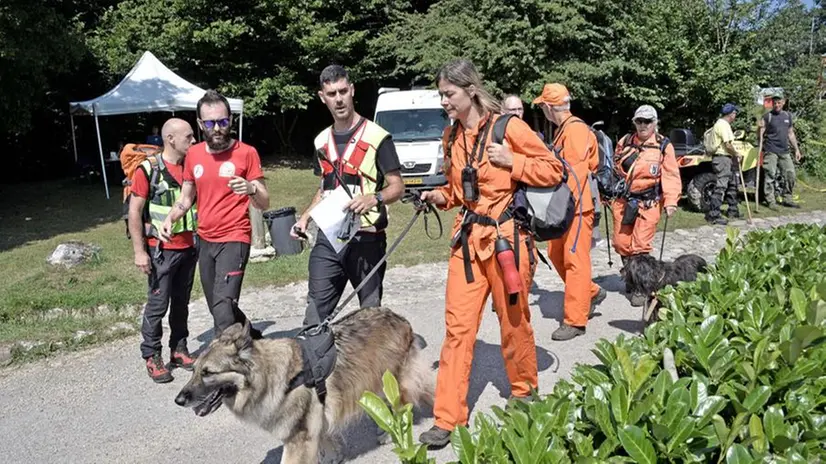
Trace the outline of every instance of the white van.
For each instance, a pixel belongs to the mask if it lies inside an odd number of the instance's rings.
[[[374,121],[391,134],[402,166],[401,173],[405,185],[414,186],[421,183],[424,177],[441,172],[443,161],[442,134],[445,127],[449,126],[451,122],[440,104],[440,97],[437,90],[401,90],[397,88],[381,88],[378,93]]]

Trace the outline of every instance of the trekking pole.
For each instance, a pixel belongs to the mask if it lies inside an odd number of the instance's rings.
[[[760,170],[762,159],[762,148],[763,144],[762,139],[759,142],[757,156],[757,161],[755,181],[755,213],[759,212],[759,199],[760,177]],[[745,202],[748,204],[748,201]]]
[[[662,261],[664,246],[666,235],[669,216],[666,214],[665,222],[661,244],[660,254],[659,256],[659,260]]]
[[[606,204],[603,204],[603,206],[605,217],[606,239],[607,250],[608,254],[608,263],[610,269],[613,264],[611,256],[610,234],[608,222],[608,208]]]
[[[749,202],[747,197],[746,186],[742,169],[742,165],[740,163],[739,159],[735,158],[735,162],[737,163],[738,167],[739,174],[744,191],[746,208],[747,209],[748,221],[749,224],[752,224],[752,217],[750,209]]]

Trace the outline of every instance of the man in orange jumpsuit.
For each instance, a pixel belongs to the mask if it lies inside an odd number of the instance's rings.
[[[625,178],[628,194],[615,200],[612,206],[614,230],[614,246],[624,263],[630,256],[650,253],[653,249],[651,245],[654,238],[663,207],[669,217],[675,213],[681,192],[681,180],[673,146],[668,139],[657,133],[657,112],[652,106],[644,105],[636,110],[633,119],[636,131],[623,137],[617,145],[614,158],[616,169]],[[647,296],[635,293],[630,295],[631,306],[643,306]]]
[[[438,72],[437,82],[445,111],[457,123],[445,130],[443,141],[445,157],[444,169],[449,183],[445,187],[422,193],[421,199],[446,210],[461,206],[453,227],[454,246],[449,261],[446,293],[445,336],[440,357],[434,407],[435,425],[419,437],[421,442],[436,448],[449,444],[451,430],[458,425],[467,425],[469,413],[467,398],[475,341],[487,299],[491,295],[500,326],[502,353],[513,397],[527,397],[538,385],[536,350],[528,299],[536,262],[534,243],[529,233],[516,227],[508,213],[518,182],[536,186],[554,186],[562,180],[561,164],[524,121],[513,117],[506,126],[503,143],[492,143],[491,130],[501,111],[500,105],[483,89],[480,75],[470,61],[458,60],[447,64]],[[516,293],[508,293],[502,266],[498,262],[494,247],[497,236],[504,237],[513,249],[518,274],[514,280],[522,287]]]
[[[546,118],[557,127],[552,146],[566,162],[569,170],[568,185],[574,195],[577,216],[566,234],[549,242],[548,252],[551,262],[565,284],[564,317],[562,324],[552,335],[552,340],[565,341],[585,333],[585,326],[596,305],[605,299],[607,292],[591,280],[591,258],[590,253],[594,222],[595,206],[590,182],[597,182],[589,175],[598,168],[598,149],[596,137],[585,122],[570,113],[570,95],[566,87],[557,83],[545,85],[542,94],[532,102],[540,106]]]

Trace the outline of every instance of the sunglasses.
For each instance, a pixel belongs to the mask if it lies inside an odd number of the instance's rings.
[[[201,121],[207,130],[213,130],[217,126],[222,128],[226,128],[230,123],[230,118],[223,118],[216,120],[203,120]]]
[[[642,125],[648,125],[654,122],[654,120],[652,119],[636,119],[633,121],[637,124]]]

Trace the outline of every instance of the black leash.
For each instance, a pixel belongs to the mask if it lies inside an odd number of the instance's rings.
[[[662,239],[661,243],[661,247],[660,251],[659,260],[662,261],[664,246],[666,235],[669,216],[666,214],[665,222]]]
[[[610,233],[609,227],[608,220],[609,222],[608,208],[606,204],[603,204],[603,208],[605,216],[606,239],[608,258],[608,263],[610,269],[613,264],[611,256]]]
[[[433,205],[422,201],[416,192],[406,192],[400,201],[403,203],[413,203],[415,212],[409,222],[384,255],[368,274],[363,278],[361,282],[340,305],[329,314],[319,325],[306,327],[300,331],[298,335],[306,333],[316,333],[320,332],[326,328],[340,312],[358,293],[369,281],[387,260],[411,229],[420,215],[425,212],[425,227],[428,237],[432,238],[428,232],[427,221],[427,213],[433,213],[436,217],[439,228],[439,236],[434,239],[441,238],[443,231],[441,219]]]

